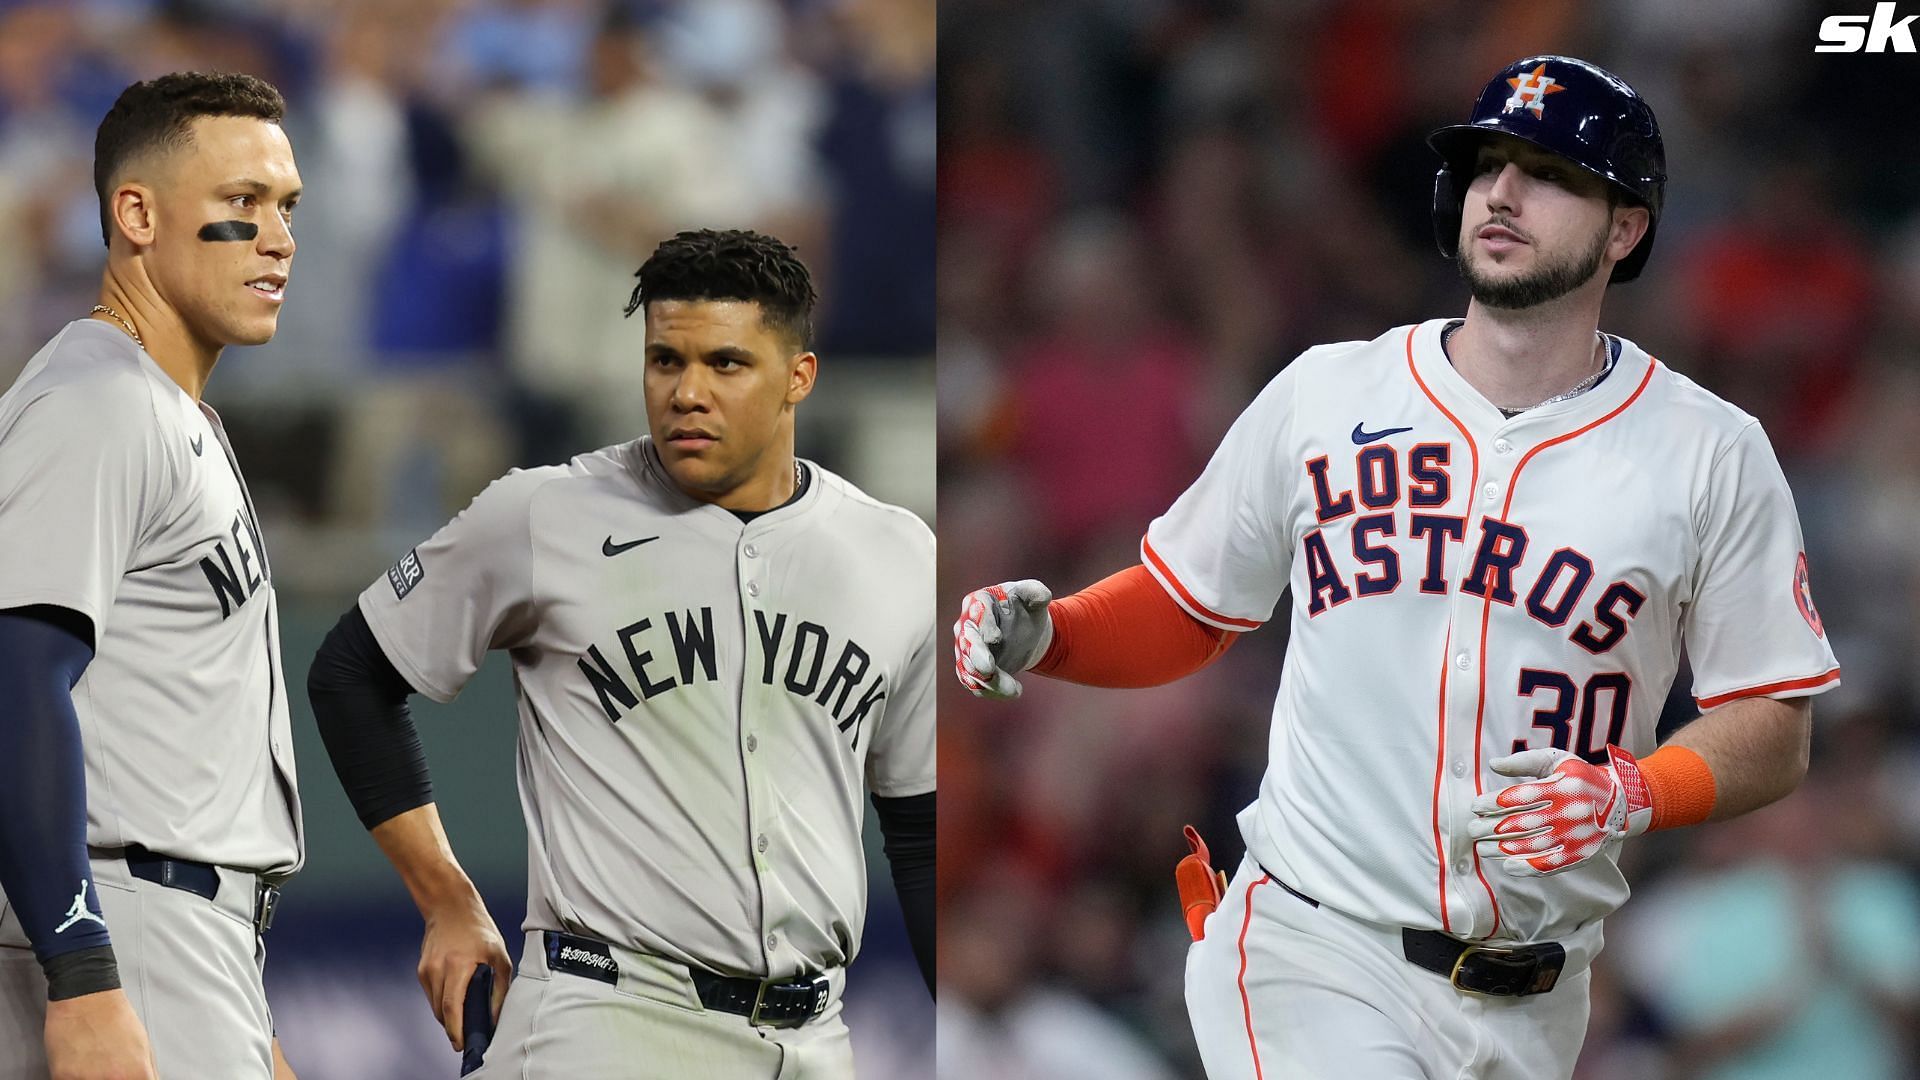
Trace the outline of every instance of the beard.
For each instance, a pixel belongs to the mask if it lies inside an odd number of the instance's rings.
[[[1471,238],[1459,245],[1456,255],[1456,264],[1474,299],[1485,306],[1502,309],[1525,309],[1557,300],[1589,281],[1600,268],[1610,231],[1602,229],[1587,250],[1558,258],[1543,258],[1533,270],[1508,279],[1493,279],[1481,273],[1471,260]]]

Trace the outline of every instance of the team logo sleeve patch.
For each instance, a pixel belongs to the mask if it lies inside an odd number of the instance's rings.
[[[1808,561],[1805,552],[1800,552],[1797,559],[1793,587],[1794,596],[1799,612],[1817,637],[1824,637],[1823,623],[1814,605],[1810,591],[1808,565]]]
[[[395,594],[396,600],[403,600],[424,578],[424,570],[418,556],[417,548],[411,550],[396,563],[387,573],[387,578]]]

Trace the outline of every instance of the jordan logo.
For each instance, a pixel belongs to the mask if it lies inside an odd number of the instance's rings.
[[[55,934],[64,932],[78,923],[85,921],[91,921],[105,927],[106,925],[103,919],[88,909],[86,902],[88,883],[82,878],[79,891],[68,909],[66,919],[55,928]]]
[[[1513,92],[1504,104],[1503,113],[1523,108],[1531,110],[1537,118],[1543,115],[1544,101],[1549,94],[1566,90],[1555,79],[1544,75],[1545,62],[1530,72],[1523,72],[1518,76],[1507,80],[1513,88]]]

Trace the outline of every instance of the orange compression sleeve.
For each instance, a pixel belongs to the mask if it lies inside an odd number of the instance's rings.
[[[1653,811],[1649,831],[1698,824],[1708,819],[1717,798],[1716,782],[1709,765],[1699,753],[1687,747],[1668,744],[1638,762],[1642,777],[1646,784]]]
[[[1055,600],[1050,606],[1054,637],[1047,652],[1032,670],[1064,681],[1113,688],[1135,688],[1162,685],[1197,671],[1222,655],[1238,635],[1201,623],[1183,610],[1143,565],[1135,565],[1072,595]]]

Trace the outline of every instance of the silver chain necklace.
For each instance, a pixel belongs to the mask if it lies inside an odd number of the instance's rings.
[[[1582,380],[1569,390],[1517,411],[1540,407],[1568,400],[1579,395],[1591,388],[1610,370],[1610,359],[1603,361],[1600,368]],[[1604,336],[1597,335],[1599,348],[1604,350],[1606,346]]]
[[[1519,407],[1496,406],[1504,415],[1511,417],[1523,412],[1572,399],[1589,390],[1601,380],[1612,368],[1612,359],[1605,335],[1596,331],[1597,348],[1601,349],[1605,358],[1599,368],[1568,390],[1529,406]],[[1461,324],[1452,323],[1443,330],[1442,342],[1443,352],[1448,341]]]
[[[105,313],[118,322],[123,326],[139,347],[144,348],[144,343],[140,335],[130,322],[122,316],[112,307],[102,304],[97,304],[92,308],[90,313]]]

